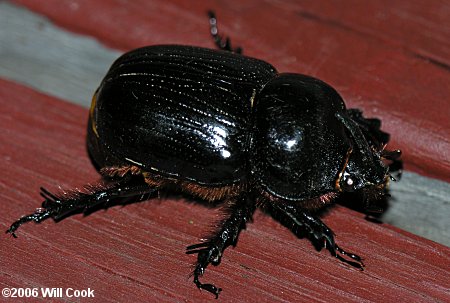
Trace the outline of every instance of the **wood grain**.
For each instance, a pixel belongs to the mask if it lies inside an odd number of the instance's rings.
[[[46,16],[56,24],[74,32],[86,35],[121,51],[148,44],[167,43],[191,44],[212,47],[204,12],[211,7],[217,11],[222,32],[230,35],[235,45],[242,45],[246,54],[270,61],[280,70],[314,75],[334,85],[351,106],[364,108],[366,113],[382,118],[386,130],[393,134],[393,147],[401,147],[405,154],[406,166],[409,170],[450,181],[449,67],[450,5],[445,1],[293,1],[197,2],[175,1],[95,1],[40,1],[20,0],[15,2]],[[58,287],[95,290],[95,301],[200,302],[212,300],[212,295],[197,290],[188,276],[195,257],[183,254],[186,247],[205,235],[219,216],[219,211],[180,199],[160,199],[96,212],[86,217],[76,215],[56,224],[50,220],[40,225],[28,224],[18,231],[18,240],[5,235],[0,241],[0,286],[5,287]],[[241,236],[237,248],[227,250],[220,267],[208,269],[204,282],[213,282],[224,289],[220,300],[226,302],[450,302],[450,249],[385,224],[380,225],[364,221],[362,215],[341,207],[337,207],[323,219],[334,231],[340,246],[365,257],[366,271],[360,272],[337,261],[326,251],[316,252],[306,239],[298,239],[272,219],[259,213]],[[2,169],[0,180],[1,211],[0,227],[6,229],[12,221],[40,206],[39,185],[54,190],[79,186],[99,178],[85,153],[86,110],[11,82],[0,80],[0,162]],[[83,72],[99,73],[99,61],[104,61],[95,44],[82,39],[77,49],[56,32],[50,32],[59,43],[61,53],[76,54],[87,45],[93,46],[86,59],[89,64],[74,72],[72,79],[60,62],[64,60],[77,67],[70,56],[51,55],[61,79],[59,86],[63,96],[65,85],[69,88],[76,83],[99,82],[84,76]],[[402,205],[407,208],[408,202],[425,197],[422,210],[428,213],[436,193],[448,201],[444,191],[424,191],[427,185],[408,178],[408,194],[402,196]],[[41,54],[46,54],[46,41],[28,47]],[[32,52],[28,61],[11,62],[8,68],[16,68],[35,61]],[[0,43],[1,65],[10,57],[5,56],[5,43]],[[46,29],[38,22],[29,29],[37,33]],[[443,219],[448,218],[448,203],[441,210]],[[50,67],[44,64],[36,70],[42,74]],[[423,221],[409,220],[420,226]],[[83,98],[75,93],[72,98]]]
[[[80,35],[59,27],[44,16],[32,12],[21,6],[7,2],[0,2],[0,71],[0,77],[27,84],[37,90],[80,105],[89,108],[91,97],[112,62],[120,55],[121,51],[106,47],[93,37]],[[405,171],[401,182],[392,182],[390,189],[392,196],[390,206],[383,215],[382,220],[393,225],[446,245],[450,247],[450,234],[446,231],[450,230],[449,210],[450,184],[445,182],[419,175],[410,171]],[[336,9],[329,12],[337,12],[341,6],[347,9],[346,2],[342,2]],[[348,22],[351,18],[347,16],[342,21]],[[363,18],[359,18],[358,22],[368,22]],[[380,12],[374,15],[382,15],[388,12]],[[408,26],[408,23],[402,23],[401,26]],[[409,37],[405,34],[403,38]]]
[[[0,242],[0,257],[2,261],[0,283],[1,287],[57,287],[95,290],[95,301],[108,302],[126,301],[149,302],[206,302],[212,299],[211,294],[199,292],[188,278],[194,257],[183,254],[185,247],[196,242],[208,232],[220,213],[216,210],[180,199],[161,199],[98,211],[86,217],[79,215],[70,217],[56,224],[50,221],[37,225],[31,223],[18,230],[18,240],[4,235]],[[297,238],[272,219],[259,213],[241,236],[237,248],[227,250],[220,267],[208,269],[204,281],[213,282],[222,287],[221,302],[293,302],[297,301],[320,302],[412,302],[450,301],[450,249],[385,224],[379,225],[364,220],[362,215],[342,207],[338,207],[323,219],[335,231],[338,243],[343,247],[365,257],[366,269],[362,272],[339,262],[326,251],[317,252],[307,240]],[[86,154],[84,141],[87,110],[7,81],[0,80],[0,148],[2,173],[0,177],[0,193],[2,204],[0,227],[5,230],[13,220],[39,206],[38,186],[44,186],[52,190],[79,186],[98,177]]]

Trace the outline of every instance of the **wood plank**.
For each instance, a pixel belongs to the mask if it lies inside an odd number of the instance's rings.
[[[1,287],[57,287],[95,290],[95,300],[105,302],[127,301],[190,302],[204,302],[212,300],[210,294],[199,292],[188,278],[194,257],[183,254],[186,245],[196,243],[208,230],[219,214],[217,210],[181,200],[161,199],[98,211],[87,217],[79,215],[68,218],[57,224],[48,221],[40,225],[28,224],[18,231],[19,239],[5,238],[0,242],[2,265],[0,283]],[[241,236],[237,248],[227,250],[220,267],[208,269],[204,281],[214,282],[224,289],[221,295],[222,302],[292,302],[302,300],[314,302],[411,302],[450,301],[450,249],[385,224],[375,224],[364,220],[362,215],[342,207],[337,207],[323,219],[332,227],[341,246],[365,257],[366,269],[361,272],[337,261],[325,251],[316,252],[308,241],[298,239],[272,219],[259,213]],[[4,80],[0,80],[0,148],[2,172],[0,179],[0,197],[3,202],[3,208],[0,214],[0,226],[5,230],[13,220],[39,206],[38,186],[44,186],[54,191],[59,185],[66,189],[98,178],[86,154],[84,141],[87,110]]]
[[[390,186],[390,194],[392,195],[389,201],[389,205],[387,209],[380,218],[383,222],[391,224],[402,229],[435,241],[450,247],[450,222],[449,218],[450,214],[450,184],[433,179],[425,178],[419,175],[412,173],[404,173],[400,182],[392,182]]]
[[[305,18],[315,22],[321,23],[360,35],[369,39],[377,39],[384,43],[393,45],[415,56],[423,58],[445,69],[450,68],[450,42],[448,38],[450,34],[450,26],[447,19],[450,14],[450,5],[448,1],[442,0],[436,0],[425,2],[420,0],[392,2],[388,0],[368,1],[351,0],[341,1],[334,1],[321,0],[317,1],[291,1],[280,3],[279,8],[289,11],[293,11]]]
[[[308,2],[250,1],[241,4],[224,1],[213,2],[219,16],[223,32],[230,35],[235,43],[243,46],[246,54],[269,61],[281,71],[304,73],[316,76],[336,87],[350,106],[364,109],[367,115],[381,117],[386,130],[393,135],[391,148],[403,148],[406,169],[450,182],[450,108],[448,99],[450,75],[448,61],[450,51],[448,38],[450,31],[447,21],[450,17],[449,5],[443,1],[417,1],[404,0],[392,2],[383,1],[371,2],[369,6],[352,1],[344,5],[322,1],[313,5]],[[187,3],[183,1],[134,1],[125,6],[121,1],[91,1],[79,0],[67,2],[52,0],[41,2],[26,0],[15,1],[47,16],[56,23],[77,32],[96,37],[108,45],[125,50],[144,45],[167,43],[191,44],[211,47],[204,12],[213,5],[208,2]]]
[[[22,7],[18,7],[7,2],[0,2],[0,57],[0,76],[33,87],[38,90],[88,107],[94,91],[106,73],[112,63],[122,52],[107,48],[93,38],[79,35],[71,35],[54,25],[47,18],[32,13]]]
[[[0,46],[0,76],[31,86],[37,90],[89,107],[92,93],[96,88],[111,63],[121,52],[104,46],[92,37],[82,36],[58,27],[43,16],[35,14],[23,8],[7,2],[0,2],[0,41],[4,42]],[[388,209],[383,215],[383,221],[440,243],[450,246],[450,236],[447,231],[450,230],[449,212],[450,184],[417,175],[408,171],[404,175],[402,181],[391,185],[392,200]],[[326,18],[331,25],[330,16],[321,15],[316,18]],[[340,21],[349,22],[350,15]],[[293,7],[283,6],[284,9],[298,9]],[[310,10],[301,14],[311,14]],[[327,9],[322,12],[335,12]],[[408,26],[407,23],[400,26]]]

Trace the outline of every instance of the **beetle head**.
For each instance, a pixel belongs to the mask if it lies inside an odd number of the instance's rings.
[[[368,190],[383,191],[389,179],[389,168],[382,160],[382,151],[373,146],[369,146],[367,141],[360,129],[357,123],[350,118],[340,113],[335,115],[343,124],[347,130],[352,142],[352,147],[348,150],[345,161],[336,181],[336,189],[345,192],[351,192],[363,189]]]
[[[336,187],[339,191],[348,192],[353,192],[361,189],[372,188],[376,188],[383,189],[388,181],[388,167],[382,163],[377,154],[372,154],[373,158],[369,156],[365,155],[364,156],[353,153],[353,149],[350,149],[347,155],[345,164],[336,181]]]
[[[266,191],[279,198],[298,201],[315,198],[331,192],[349,192],[365,189],[383,190],[388,179],[388,167],[382,163],[380,151],[373,150],[358,124],[350,118],[341,97],[332,87],[321,81],[307,76],[295,74],[280,74],[267,83],[263,89],[256,95],[254,107],[257,131],[254,140],[256,156],[252,165],[252,172]]]

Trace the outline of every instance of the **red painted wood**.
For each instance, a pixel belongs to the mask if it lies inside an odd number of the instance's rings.
[[[50,220],[38,225],[30,223],[18,230],[18,240],[3,234],[0,243],[0,287],[56,287],[95,290],[95,301],[102,302],[132,301],[139,302],[206,302],[212,300],[212,295],[197,290],[188,276],[195,257],[184,254],[185,247],[198,241],[210,229],[211,223],[218,219],[219,211],[181,200],[169,200],[161,199],[99,211],[86,217],[75,215],[56,224]],[[270,218],[258,213],[241,236],[236,248],[227,250],[220,267],[208,269],[203,281],[213,282],[222,287],[221,302],[364,302],[413,302],[450,301],[450,249],[434,242],[418,237],[385,224],[379,225],[364,220],[362,215],[342,207],[338,207],[323,219],[335,231],[337,241],[342,247],[365,257],[366,270],[361,272],[338,261],[326,251],[316,252],[307,240],[295,238],[290,232]],[[39,186],[44,186],[51,190],[79,186],[98,177],[87,156],[84,141],[88,110],[39,93],[20,85],[0,79],[0,164],[2,171],[0,178],[0,198],[2,205],[0,216],[0,228],[6,230],[11,222],[39,206],[41,199],[38,193]]]
[[[212,47],[212,43],[209,38],[205,10],[212,8],[218,13],[221,30],[232,37],[235,44],[242,45],[246,54],[267,60],[280,70],[308,74],[319,77],[337,88],[349,106],[362,108],[368,116],[382,117],[385,130],[392,134],[391,148],[401,148],[404,152],[405,168],[430,176],[450,181],[450,85],[450,26],[450,6],[447,1],[413,1],[409,0],[391,1],[280,1],[246,1],[242,3],[226,1],[205,2],[201,1],[189,2],[177,0],[133,1],[126,4],[122,1],[95,1],[79,0],[67,1],[51,0],[45,1],[17,0],[15,1],[47,16],[55,22],[71,30],[96,37],[108,45],[125,50],[144,45],[167,43],[191,44]]]

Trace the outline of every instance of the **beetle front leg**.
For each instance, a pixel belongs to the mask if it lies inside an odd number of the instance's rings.
[[[389,161],[389,172],[396,175],[396,178],[392,179],[400,179],[403,169],[403,162],[400,158],[401,154],[401,150],[394,150],[390,151],[385,149],[388,142],[389,142],[390,136],[389,134],[381,130],[381,120],[374,118],[365,118],[362,113],[359,109],[348,109],[347,112],[348,116],[355,122],[356,122],[363,134],[369,144],[377,150],[380,154],[381,158]]]
[[[249,201],[247,195],[243,195],[234,201],[228,202],[228,205],[225,210],[228,215],[225,219],[218,224],[218,231],[211,236],[207,241],[187,247],[186,254],[198,254],[195,268],[193,272],[194,282],[199,289],[203,289],[214,294],[217,299],[221,289],[211,284],[204,284],[199,281],[199,277],[203,275],[208,265],[211,264],[215,266],[219,265],[224,251],[228,246],[236,244],[240,231],[245,228],[247,222],[251,219],[255,209],[255,204]]]
[[[365,118],[362,113],[359,109],[348,109],[347,112],[348,116],[355,122],[356,122],[363,133],[365,137],[369,144],[377,148],[381,148],[385,144],[389,142],[390,136],[389,134],[381,130],[381,121],[376,118]]]
[[[15,231],[24,223],[32,221],[39,223],[46,219],[51,218],[55,220],[59,220],[64,217],[75,212],[86,211],[94,207],[108,202],[114,199],[124,198],[153,193],[157,189],[151,187],[138,177],[132,178],[125,178],[119,181],[107,184],[90,185],[85,187],[85,191],[74,190],[55,195],[41,187],[41,196],[45,199],[42,203],[42,207],[37,209],[34,213],[22,217],[13,223],[6,232],[11,234],[16,237]]]
[[[307,211],[298,207],[299,206],[285,203],[269,203],[278,215],[280,213],[288,218],[291,223],[293,223],[292,228],[299,227],[306,232],[317,241],[323,241],[323,247],[327,248],[333,255],[341,261],[351,265],[363,271],[364,264],[358,255],[345,251],[336,244],[334,238],[334,234],[331,229],[327,226],[318,218]],[[352,260],[345,259],[343,256],[350,258]],[[293,232],[296,233],[295,229]]]

